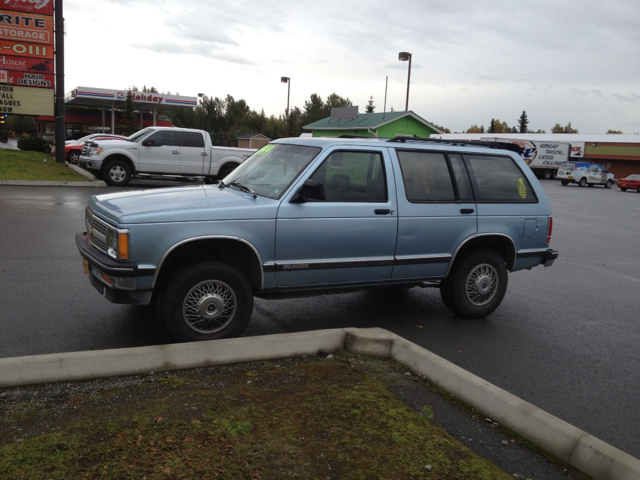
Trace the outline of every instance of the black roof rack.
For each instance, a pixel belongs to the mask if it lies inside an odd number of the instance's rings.
[[[452,140],[446,139],[426,138],[411,136],[398,136],[387,140],[389,142],[400,142],[404,143],[409,142],[430,142],[458,146],[476,146],[495,149],[500,149],[513,151],[519,154],[523,151],[517,144],[506,142],[485,141],[479,140]]]
[[[336,138],[355,139],[371,139],[380,140],[380,138],[378,137],[365,136],[351,135],[348,134],[344,134],[339,136]]]

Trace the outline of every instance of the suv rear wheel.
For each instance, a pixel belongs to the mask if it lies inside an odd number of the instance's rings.
[[[492,250],[481,250],[470,254],[461,261],[454,269],[450,275],[441,285],[441,296],[445,305],[454,313],[464,318],[472,319],[485,317],[493,312],[500,304],[506,292],[508,280],[508,273],[503,258]]]
[[[585,177],[582,177],[579,182],[578,184],[580,187],[584,187],[586,185],[587,181]]]
[[[252,314],[253,306],[253,297],[251,287],[243,275],[235,268],[222,262],[212,261],[194,265],[181,272],[165,288],[160,301],[160,313],[170,334],[178,341],[197,341],[236,337],[244,330]]]

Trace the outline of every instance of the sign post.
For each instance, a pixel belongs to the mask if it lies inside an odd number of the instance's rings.
[[[55,43],[56,49],[55,53],[56,77],[55,127],[55,142],[56,162],[60,163],[64,163],[65,159],[65,150],[64,146],[66,126],[65,127],[64,80],[64,28],[63,5],[63,0],[55,0]]]

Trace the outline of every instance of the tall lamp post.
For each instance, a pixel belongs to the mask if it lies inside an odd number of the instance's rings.
[[[198,93],[198,98],[200,99],[200,103],[202,112],[202,130],[204,130],[205,122],[205,116],[203,104],[204,100],[204,93]]]
[[[408,52],[399,52],[399,60],[402,61],[407,61],[409,62],[408,67],[408,76],[407,85],[406,102],[405,111],[408,111],[409,92],[410,80],[411,70],[411,66],[412,54]]]
[[[283,77],[285,76],[281,77],[281,83],[287,83],[288,87],[287,101],[286,116],[286,131],[287,137],[289,134],[289,111],[290,89],[290,78],[288,77]]]

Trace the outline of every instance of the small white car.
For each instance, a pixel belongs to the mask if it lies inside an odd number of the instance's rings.
[[[604,165],[582,162],[565,162],[560,165],[557,177],[565,187],[570,183],[576,183],[581,187],[587,185],[591,187],[595,185],[601,185],[608,189],[615,183],[614,176]]]

